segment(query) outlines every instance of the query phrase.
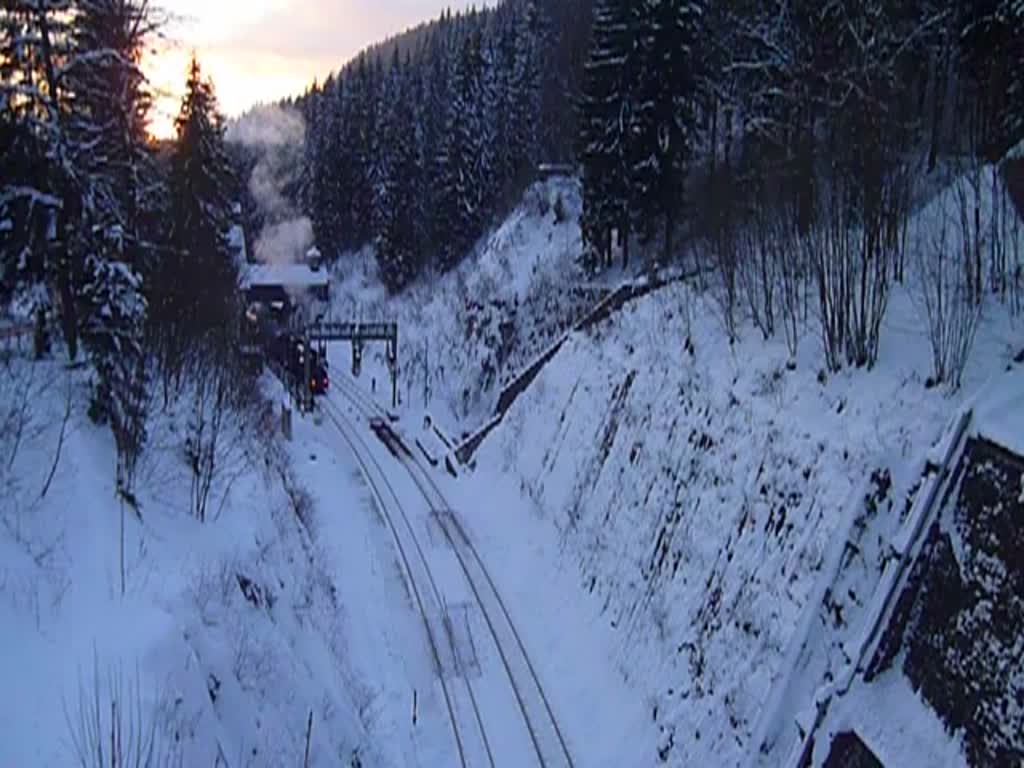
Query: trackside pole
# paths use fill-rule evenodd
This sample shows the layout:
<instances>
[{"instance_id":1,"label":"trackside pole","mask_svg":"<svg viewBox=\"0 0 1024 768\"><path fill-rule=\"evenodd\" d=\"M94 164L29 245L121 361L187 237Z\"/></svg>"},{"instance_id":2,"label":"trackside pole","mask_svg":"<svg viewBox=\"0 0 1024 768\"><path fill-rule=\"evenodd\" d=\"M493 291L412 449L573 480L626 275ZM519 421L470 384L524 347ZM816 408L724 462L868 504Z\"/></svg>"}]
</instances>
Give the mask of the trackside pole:
<instances>
[{"instance_id":1,"label":"trackside pole","mask_svg":"<svg viewBox=\"0 0 1024 768\"><path fill-rule=\"evenodd\" d=\"M308 413L312 410L312 400L313 396L311 382L311 350L308 336L303 340L304 375L304 380L302 384L303 402L304 411Z\"/></svg>"},{"instance_id":2,"label":"trackside pole","mask_svg":"<svg viewBox=\"0 0 1024 768\"><path fill-rule=\"evenodd\" d=\"M398 362L398 329L397 324L393 324L390 329L391 338L388 345L388 364L392 382L392 408L397 408L398 403L397 390Z\"/></svg>"}]
</instances>

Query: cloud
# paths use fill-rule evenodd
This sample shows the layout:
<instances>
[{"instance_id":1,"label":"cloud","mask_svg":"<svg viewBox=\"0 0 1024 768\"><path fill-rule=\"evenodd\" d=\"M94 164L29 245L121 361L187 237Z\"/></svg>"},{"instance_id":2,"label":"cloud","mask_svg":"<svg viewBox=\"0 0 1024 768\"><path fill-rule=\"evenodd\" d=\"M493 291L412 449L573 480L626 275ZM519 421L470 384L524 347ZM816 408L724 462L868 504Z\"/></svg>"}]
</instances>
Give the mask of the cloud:
<instances>
[{"instance_id":1,"label":"cloud","mask_svg":"<svg viewBox=\"0 0 1024 768\"><path fill-rule=\"evenodd\" d=\"M259 50L285 57L334 58L333 69L339 68L365 47L437 16L446 7L457 9L469 7L472 3L467 0L452 2L439 0L292 0L247 23L233 25L233 31L220 42L226 47L237 50Z\"/></svg>"}]
</instances>

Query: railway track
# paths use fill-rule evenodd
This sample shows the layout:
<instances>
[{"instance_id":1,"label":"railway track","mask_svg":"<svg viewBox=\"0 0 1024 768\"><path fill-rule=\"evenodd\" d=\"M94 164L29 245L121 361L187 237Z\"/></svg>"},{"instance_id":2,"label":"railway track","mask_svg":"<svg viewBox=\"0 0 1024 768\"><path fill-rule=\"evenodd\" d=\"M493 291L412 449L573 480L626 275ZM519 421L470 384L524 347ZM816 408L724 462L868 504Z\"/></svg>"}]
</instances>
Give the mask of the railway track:
<instances>
[{"instance_id":1,"label":"railway track","mask_svg":"<svg viewBox=\"0 0 1024 768\"><path fill-rule=\"evenodd\" d=\"M482 558L426 466L396 435L395 444L389 447L406 469L437 523L458 564L492 639L531 742L531 748L541 768L563 766L574 768L575 764L538 676L498 589ZM337 388L361 416L369 421L379 419L387 424L389 413L350 381L340 376L335 382ZM412 539L416 539L414 529L389 482L389 488ZM343 415L336 404L330 403L326 410L333 411L332 421ZM476 708L475 713L482 737L486 743L484 724ZM386 475L371 455L371 459L386 483ZM416 546L426 568L426 559L417 541ZM459 726L452 724L458 738ZM489 752L492 766L495 757Z\"/></svg>"},{"instance_id":2,"label":"railway track","mask_svg":"<svg viewBox=\"0 0 1024 768\"><path fill-rule=\"evenodd\" d=\"M470 762L467 752L478 755L483 752L489 765L495 765L475 696L468 677L463 677L464 689L447 681L442 659L450 652L456 658L450 622L444 621L443 602L432 572L409 519L391 483L354 423L335 405L326 398L320 398L324 415L333 423L349 446L376 500L397 547L402 566L426 634L436 674L440 683L460 765L464 768L479 764L480 760ZM476 730L467 734L464 725L468 715L476 724ZM398 518L389 510L384 491L390 495ZM475 740L480 740L476 750L468 743ZM465 700L459 693L465 690Z\"/></svg>"}]
</instances>

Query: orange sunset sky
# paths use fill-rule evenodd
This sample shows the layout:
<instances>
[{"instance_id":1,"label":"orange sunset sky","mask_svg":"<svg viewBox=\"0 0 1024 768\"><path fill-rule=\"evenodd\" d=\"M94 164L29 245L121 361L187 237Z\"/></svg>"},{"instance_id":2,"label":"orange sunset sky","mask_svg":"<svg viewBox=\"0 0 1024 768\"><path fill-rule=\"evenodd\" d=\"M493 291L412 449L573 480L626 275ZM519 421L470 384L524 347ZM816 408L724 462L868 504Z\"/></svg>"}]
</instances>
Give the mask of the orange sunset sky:
<instances>
[{"instance_id":1,"label":"orange sunset sky","mask_svg":"<svg viewBox=\"0 0 1024 768\"><path fill-rule=\"evenodd\" d=\"M447 6L455 10L471 6L467 0L166 0L159 5L173 16L166 29L167 41L158 41L143 64L157 97L151 125L152 134L162 137L171 135L185 76L187 59L194 48L207 75L213 78L223 112L233 117L256 103L272 101L288 95L301 93L315 78L323 79L329 72L336 70L365 46L437 15Z\"/></svg>"}]
</instances>

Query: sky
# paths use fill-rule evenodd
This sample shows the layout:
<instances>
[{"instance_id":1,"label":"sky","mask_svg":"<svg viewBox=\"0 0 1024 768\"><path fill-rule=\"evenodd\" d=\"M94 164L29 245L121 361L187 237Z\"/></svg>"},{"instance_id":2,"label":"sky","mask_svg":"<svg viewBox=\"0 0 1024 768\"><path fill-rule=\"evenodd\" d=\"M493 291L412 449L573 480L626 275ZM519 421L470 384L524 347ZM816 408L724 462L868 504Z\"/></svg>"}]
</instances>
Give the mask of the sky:
<instances>
[{"instance_id":1,"label":"sky","mask_svg":"<svg viewBox=\"0 0 1024 768\"><path fill-rule=\"evenodd\" d=\"M364 47L438 15L446 6L456 10L470 6L472 0L163 0L160 6L173 16L167 28L168 41L160 41L147 56L144 67L157 96L151 130L156 136L170 136L185 78L187 59L194 48L207 75L213 78L223 112L233 117L252 105L300 93L316 78L323 79L330 71L335 71Z\"/></svg>"}]
</instances>

